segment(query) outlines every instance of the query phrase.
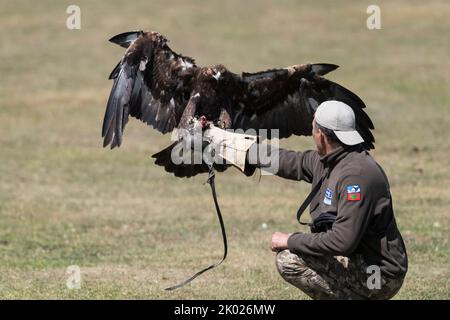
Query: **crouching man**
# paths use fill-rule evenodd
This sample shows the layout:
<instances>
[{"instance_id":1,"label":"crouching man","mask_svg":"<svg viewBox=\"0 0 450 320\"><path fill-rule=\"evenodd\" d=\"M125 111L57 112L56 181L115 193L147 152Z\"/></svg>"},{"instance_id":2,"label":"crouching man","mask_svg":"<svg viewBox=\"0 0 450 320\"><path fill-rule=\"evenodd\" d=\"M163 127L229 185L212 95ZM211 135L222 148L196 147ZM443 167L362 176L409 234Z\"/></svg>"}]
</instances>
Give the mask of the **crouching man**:
<instances>
[{"instance_id":1,"label":"crouching man","mask_svg":"<svg viewBox=\"0 0 450 320\"><path fill-rule=\"evenodd\" d=\"M307 234L299 232L290 233L274 232L271 241L271 249L276 253L276 266L283 279L301 290L313 299L390 299L398 292L402 285L407 269L407 255L403 240L396 224L388 180L383 170L371 156L360 144L364 141L355 128L355 116L353 110L346 104L336 101L326 101L319 106L314 117L312 134L317 150L313 151L297 152L280 149L272 149L268 152L259 154L258 149L262 146L255 143L248 147L245 162L245 173L250 174L258 167L262 168L273 161L278 161L277 175L286 179L303 180L312 185L312 191L302 207L310 205L311 225L312 233ZM210 142L220 145L221 141L210 134Z\"/></svg>"}]
</instances>

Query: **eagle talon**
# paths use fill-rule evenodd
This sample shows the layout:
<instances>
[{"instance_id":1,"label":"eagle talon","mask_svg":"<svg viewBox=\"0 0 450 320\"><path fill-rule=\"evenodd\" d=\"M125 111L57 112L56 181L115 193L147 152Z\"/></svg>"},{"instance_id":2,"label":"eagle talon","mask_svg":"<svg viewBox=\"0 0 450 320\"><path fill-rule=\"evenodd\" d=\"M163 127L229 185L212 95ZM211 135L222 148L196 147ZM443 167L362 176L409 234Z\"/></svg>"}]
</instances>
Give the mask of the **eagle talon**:
<instances>
[{"instance_id":1,"label":"eagle talon","mask_svg":"<svg viewBox=\"0 0 450 320\"><path fill-rule=\"evenodd\" d=\"M198 120L200 123L202 129L208 129L210 125L210 123L207 119L206 116L201 116Z\"/></svg>"},{"instance_id":2,"label":"eagle talon","mask_svg":"<svg viewBox=\"0 0 450 320\"><path fill-rule=\"evenodd\" d=\"M190 125L194 123L195 123L196 119L195 117L190 117L188 120L188 124Z\"/></svg>"}]
</instances>

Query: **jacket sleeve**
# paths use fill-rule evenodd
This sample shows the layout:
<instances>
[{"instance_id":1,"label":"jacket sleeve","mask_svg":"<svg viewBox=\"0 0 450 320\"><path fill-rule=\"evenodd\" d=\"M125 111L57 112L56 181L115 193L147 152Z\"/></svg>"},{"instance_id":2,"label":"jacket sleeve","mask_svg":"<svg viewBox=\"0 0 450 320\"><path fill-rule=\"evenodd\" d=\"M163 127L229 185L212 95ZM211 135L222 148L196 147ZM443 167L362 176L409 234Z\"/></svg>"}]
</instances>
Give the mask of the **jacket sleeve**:
<instances>
[{"instance_id":1,"label":"jacket sleeve","mask_svg":"<svg viewBox=\"0 0 450 320\"><path fill-rule=\"evenodd\" d=\"M288 244L289 250L295 253L302 253L316 256L331 255L335 256L338 255L347 256L353 253L357 247L366 229L375 205L370 186L362 175L350 175L343 178L338 184L338 195L337 216L332 229L326 232L307 234L297 233L292 234L288 239Z\"/></svg>"},{"instance_id":2,"label":"jacket sleeve","mask_svg":"<svg viewBox=\"0 0 450 320\"><path fill-rule=\"evenodd\" d=\"M320 157L316 151L309 150L302 152L291 151L274 147L269 144L254 144L249 150L247 154L246 164L244 172L248 175L253 174L256 168L260 168L266 172L288 179L297 180L303 180L311 184L316 166L319 166Z\"/></svg>"}]
</instances>

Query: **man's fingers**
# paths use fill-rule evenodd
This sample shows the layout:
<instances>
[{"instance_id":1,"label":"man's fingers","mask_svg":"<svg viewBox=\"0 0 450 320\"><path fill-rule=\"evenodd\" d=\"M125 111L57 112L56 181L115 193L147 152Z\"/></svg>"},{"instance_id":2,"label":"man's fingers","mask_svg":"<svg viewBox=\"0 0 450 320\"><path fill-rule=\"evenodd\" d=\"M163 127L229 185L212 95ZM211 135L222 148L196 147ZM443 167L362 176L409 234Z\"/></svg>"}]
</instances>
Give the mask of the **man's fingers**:
<instances>
[{"instance_id":1,"label":"man's fingers","mask_svg":"<svg viewBox=\"0 0 450 320\"><path fill-rule=\"evenodd\" d=\"M272 251L277 251L282 250L287 248L287 242L288 234L283 233L279 232L275 232L272 236L272 240L271 245Z\"/></svg>"},{"instance_id":2,"label":"man's fingers","mask_svg":"<svg viewBox=\"0 0 450 320\"><path fill-rule=\"evenodd\" d=\"M274 253L275 252L278 250L278 244L277 239L278 241L278 236L279 232L276 232L272 234L271 243L271 249Z\"/></svg>"}]
</instances>

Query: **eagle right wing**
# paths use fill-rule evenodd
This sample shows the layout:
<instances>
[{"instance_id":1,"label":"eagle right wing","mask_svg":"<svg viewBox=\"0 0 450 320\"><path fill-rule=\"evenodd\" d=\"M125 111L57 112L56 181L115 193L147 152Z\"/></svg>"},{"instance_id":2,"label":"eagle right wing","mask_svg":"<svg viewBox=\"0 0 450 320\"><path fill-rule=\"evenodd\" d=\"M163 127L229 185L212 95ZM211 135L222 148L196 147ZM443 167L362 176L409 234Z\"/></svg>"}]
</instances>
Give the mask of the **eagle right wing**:
<instances>
[{"instance_id":1,"label":"eagle right wing","mask_svg":"<svg viewBox=\"0 0 450 320\"><path fill-rule=\"evenodd\" d=\"M312 123L315 111L322 102L329 100L337 100L347 104L354 110L356 121L356 128L363 138L365 149L373 149L375 140L371 131L374 127L372 122L368 115L364 112L365 104L357 95L344 87L323 77L327 73L336 69L337 65L327 64L306 64L280 69L275 69L251 74L244 73L241 80L244 85L243 93L235 107L233 121L233 128L251 129L279 129L279 138L284 138L293 135L311 135Z\"/></svg>"},{"instance_id":2,"label":"eagle right wing","mask_svg":"<svg viewBox=\"0 0 450 320\"><path fill-rule=\"evenodd\" d=\"M127 49L124 56L108 77L114 81L105 112L102 130L103 146L111 145L111 149L121 145L123 130L130 116L137 118L163 133L170 132L177 126L191 93L191 81L197 68L193 59L178 54L171 50L167 44L167 39L156 32L150 32L146 33L140 31L123 33L115 36L109 40Z\"/></svg>"}]
</instances>

